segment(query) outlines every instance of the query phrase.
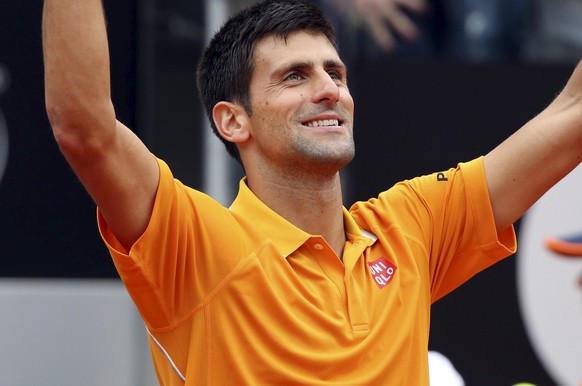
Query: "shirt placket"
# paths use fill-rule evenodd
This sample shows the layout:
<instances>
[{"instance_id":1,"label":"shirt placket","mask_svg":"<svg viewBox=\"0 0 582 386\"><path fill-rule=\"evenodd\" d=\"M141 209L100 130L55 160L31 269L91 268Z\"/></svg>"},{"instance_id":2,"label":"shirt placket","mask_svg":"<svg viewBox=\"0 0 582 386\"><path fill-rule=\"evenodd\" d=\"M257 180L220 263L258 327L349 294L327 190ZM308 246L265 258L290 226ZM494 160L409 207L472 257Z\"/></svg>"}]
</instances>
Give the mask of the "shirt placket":
<instances>
[{"instance_id":1,"label":"shirt placket","mask_svg":"<svg viewBox=\"0 0 582 386\"><path fill-rule=\"evenodd\" d=\"M352 275L355 265L364 252L368 245L368 240L364 238L358 239L353 242L346 242L343 258L343 262L338 257L326 241L321 236L311 236L307 243L308 247L316 258L323 271L330 280L334 283L341 295L345 309L345 313L348 320L355 335L366 335L369 329L368 317L368 313L365 306L365 301L361 283L358 282L358 278Z\"/></svg>"},{"instance_id":2,"label":"shirt placket","mask_svg":"<svg viewBox=\"0 0 582 386\"><path fill-rule=\"evenodd\" d=\"M352 242L348 241L345 246L343 259L344 261L344 279L347 302L348 314L354 335L359 336L365 336L369 331L369 315L366 304L364 292L366 276L367 272L359 272L357 266L358 263L364 254L369 243L369 239L359 238Z\"/></svg>"}]
</instances>

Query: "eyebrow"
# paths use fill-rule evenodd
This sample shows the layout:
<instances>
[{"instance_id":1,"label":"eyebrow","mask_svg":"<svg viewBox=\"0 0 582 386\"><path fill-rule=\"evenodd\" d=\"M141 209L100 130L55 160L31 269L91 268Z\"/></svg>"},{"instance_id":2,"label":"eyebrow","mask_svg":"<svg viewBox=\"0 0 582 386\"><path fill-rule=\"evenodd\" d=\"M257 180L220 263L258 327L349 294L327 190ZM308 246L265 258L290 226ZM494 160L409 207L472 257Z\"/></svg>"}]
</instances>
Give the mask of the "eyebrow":
<instances>
[{"instance_id":1,"label":"eyebrow","mask_svg":"<svg viewBox=\"0 0 582 386\"><path fill-rule=\"evenodd\" d=\"M311 61L298 61L296 62L287 63L277 68L273 73L273 77L277 78L281 76L287 72L298 70L302 70L315 67L315 63ZM328 59L324 61L324 68L328 68L341 69L345 72L347 72L347 68L345 64L338 60L332 59Z\"/></svg>"}]
</instances>

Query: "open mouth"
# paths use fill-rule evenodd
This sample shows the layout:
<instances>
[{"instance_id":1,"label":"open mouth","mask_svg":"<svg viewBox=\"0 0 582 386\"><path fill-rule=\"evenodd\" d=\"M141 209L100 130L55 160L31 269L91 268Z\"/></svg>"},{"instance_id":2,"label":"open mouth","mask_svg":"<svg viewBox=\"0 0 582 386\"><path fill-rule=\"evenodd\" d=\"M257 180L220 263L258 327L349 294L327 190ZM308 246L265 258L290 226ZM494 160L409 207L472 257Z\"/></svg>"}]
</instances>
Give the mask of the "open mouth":
<instances>
[{"instance_id":1,"label":"open mouth","mask_svg":"<svg viewBox=\"0 0 582 386\"><path fill-rule=\"evenodd\" d=\"M335 127L340 126L343 122L337 119L323 119L325 120L321 120L309 121L302 124L306 126L309 127Z\"/></svg>"}]
</instances>

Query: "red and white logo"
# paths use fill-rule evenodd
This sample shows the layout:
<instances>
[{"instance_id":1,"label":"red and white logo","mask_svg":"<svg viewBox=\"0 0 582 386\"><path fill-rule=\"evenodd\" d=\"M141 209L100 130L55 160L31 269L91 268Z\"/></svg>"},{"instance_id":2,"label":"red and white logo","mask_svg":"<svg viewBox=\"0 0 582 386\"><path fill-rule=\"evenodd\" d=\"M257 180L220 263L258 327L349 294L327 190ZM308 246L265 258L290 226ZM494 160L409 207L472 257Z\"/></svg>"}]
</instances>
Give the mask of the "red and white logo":
<instances>
[{"instance_id":1,"label":"red and white logo","mask_svg":"<svg viewBox=\"0 0 582 386\"><path fill-rule=\"evenodd\" d=\"M387 286L392 280L396 271L397 267L393 264L383 257L381 257L374 261L368 263L371 273L379 288L381 289Z\"/></svg>"}]
</instances>

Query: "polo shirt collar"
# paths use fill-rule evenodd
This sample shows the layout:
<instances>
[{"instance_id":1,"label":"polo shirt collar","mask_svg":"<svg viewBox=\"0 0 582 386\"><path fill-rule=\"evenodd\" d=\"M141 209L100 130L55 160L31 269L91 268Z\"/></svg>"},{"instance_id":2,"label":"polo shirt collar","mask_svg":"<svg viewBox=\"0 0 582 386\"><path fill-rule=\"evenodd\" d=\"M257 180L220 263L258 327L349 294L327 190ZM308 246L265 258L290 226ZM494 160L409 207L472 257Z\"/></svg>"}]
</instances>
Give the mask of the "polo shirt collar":
<instances>
[{"instance_id":1,"label":"polo shirt collar","mask_svg":"<svg viewBox=\"0 0 582 386\"><path fill-rule=\"evenodd\" d=\"M308 240L312 235L300 229L278 214L265 204L251 191L246 182L246 176L239 181L239 190L237 196L229 209L234 215L249 219L252 219L253 226L266 235L281 251L285 258L296 250ZM343 210L344 220L344 225L347 239L352 242L358 239L363 239L366 245L371 245L376 241L376 237L372 234L361 229L348 211L344 206Z\"/></svg>"},{"instance_id":2,"label":"polo shirt collar","mask_svg":"<svg viewBox=\"0 0 582 386\"><path fill-rule=\"evenodd\" d=\"M267 236L277 247L281 251L285 258L295 251L308 240L311 236L285 219L266 205L251 191L246 182L246 177L239 182L239 190L238 194L230 208L232 213L247 219L251 219L253 226Z\"/></svg>"},{"instance_id":3,"label":"polo shirt collar","mask_svg":"<svg viewBox=\"0 0 582 386\"><path fill-rule=\"evenodd\" d=\"M377 242L377 237L372 233L361 228L360 227L350 213L344 206L343 210L344 218L344 227L346 235L347 241L354 242L358 240L363 241L367 245L372 245L376 240Z\"/></svg>"}]
</instances>

